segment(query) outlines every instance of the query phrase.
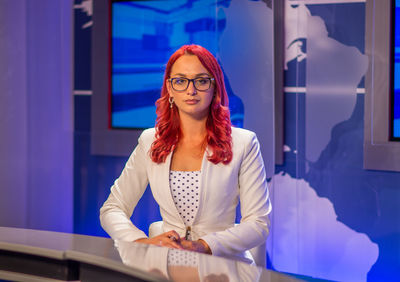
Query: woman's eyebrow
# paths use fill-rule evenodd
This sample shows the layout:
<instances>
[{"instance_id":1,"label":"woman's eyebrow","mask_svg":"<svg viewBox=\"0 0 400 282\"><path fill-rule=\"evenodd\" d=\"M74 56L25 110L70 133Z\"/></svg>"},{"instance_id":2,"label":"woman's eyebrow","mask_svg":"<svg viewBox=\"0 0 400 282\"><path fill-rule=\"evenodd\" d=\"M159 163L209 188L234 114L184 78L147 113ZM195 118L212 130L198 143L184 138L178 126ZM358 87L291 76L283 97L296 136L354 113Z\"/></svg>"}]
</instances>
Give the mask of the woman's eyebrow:
<instances>
[{"instance_id":1,"label":"woman's eyebrow","mask_svg":"<svg viewBox=\"0 0 400 282\"><path fill-rule=\"evenodd\" d=\"M175 77L176 76L182 77L186 77L184 78L189 77L185 74L181 73L175 73L177 74L172 74L170 75ZM199 73L194 76L196 77L201 77L205 76L209 77L211 76L207 73Z\"/></svg>"},{"instance_id":2,"label":"woman's eyebrow","mask_svg":"<svg viewBox=\"0 0 400 282\"><path fill-rule=\"evenodd\" d=\"M199 73L198 75L197 73L195 77L200 77L205 76L210 77L210 74L206 73Z\"/></svg>"},{"instance_id":3,"label":"woman's eyebrow","mask_svg":"<svg viewBox=\"0 0 400 282\"><path fill-rule=\"evenodd\" d=\"M182 73L177 73L175 74L171 74L171 76L175 76L186 77L186 75Z\"/></svg>"}]
</instances>

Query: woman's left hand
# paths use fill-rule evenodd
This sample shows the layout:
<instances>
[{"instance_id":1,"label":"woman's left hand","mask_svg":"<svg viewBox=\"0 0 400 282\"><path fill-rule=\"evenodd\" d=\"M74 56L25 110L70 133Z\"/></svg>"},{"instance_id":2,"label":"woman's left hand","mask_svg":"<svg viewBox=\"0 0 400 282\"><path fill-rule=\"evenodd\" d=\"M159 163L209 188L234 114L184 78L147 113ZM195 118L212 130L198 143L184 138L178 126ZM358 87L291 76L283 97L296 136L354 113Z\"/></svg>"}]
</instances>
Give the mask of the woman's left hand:
<instances>
[{"instance_id":1,"label":"woman's left hand","mask_svg":"<svg viewBox=\"0 0 400 282\"><path fill-rule=\"evenodd\" d=\"M211 250L208 245L205 241L200 239L196 241L181 239L180 244L181 242L181 245L184 249L201 253L212 254Z\"/></svg>"}]
</instances>

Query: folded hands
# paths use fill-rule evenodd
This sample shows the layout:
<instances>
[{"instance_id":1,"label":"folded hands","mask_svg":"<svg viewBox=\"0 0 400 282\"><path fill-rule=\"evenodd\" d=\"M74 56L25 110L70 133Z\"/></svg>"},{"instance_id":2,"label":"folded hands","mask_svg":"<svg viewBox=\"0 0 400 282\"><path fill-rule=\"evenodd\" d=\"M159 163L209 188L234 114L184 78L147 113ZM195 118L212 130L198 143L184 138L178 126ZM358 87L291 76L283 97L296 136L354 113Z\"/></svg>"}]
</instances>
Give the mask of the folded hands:
<instances>
[{"instance_id":1,"label":"folded hands","mask_svg":"<svg viewBox=\"0 0 400 282\"><path fill-rule=\"evenodd\" d=\"M179 249L193 251L201 253L211 254L211 250L208 245L205 241L200 239L196 241L186 240L185 238L181 238L177 232L172 230L151 238L142 238L135 240L135 242L149 244L166 247Z\"/></svg>"}]
</instances>

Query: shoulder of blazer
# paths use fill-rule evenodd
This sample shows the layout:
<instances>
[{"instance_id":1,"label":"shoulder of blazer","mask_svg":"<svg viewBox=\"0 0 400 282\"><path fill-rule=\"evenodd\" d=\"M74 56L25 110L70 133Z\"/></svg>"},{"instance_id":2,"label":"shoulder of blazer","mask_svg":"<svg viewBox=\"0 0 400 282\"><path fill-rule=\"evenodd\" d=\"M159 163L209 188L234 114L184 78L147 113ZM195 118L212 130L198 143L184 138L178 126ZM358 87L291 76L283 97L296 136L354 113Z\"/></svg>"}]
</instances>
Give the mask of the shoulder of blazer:
<instances>
[{"instance_id":1,"label":"shoulder of blazer","mask_svg":"<svg viewBox=\"0 0 400 282\"><path fill-rule=\"evenodd\" d=\"M141 139L148 141L147 139L155 139L155 128L150 128L143 130L143 131L140 136Z\"/></svg>"},{"instance_id":2,"label":"shoulder of blazer","mask_svg":"<svg viewBox=\"0 0 400 282\"><path fill-rule=\"evenodd\" d=\"M249 130L240 128L232 127L232 141L234 146L245 146L243 147L251 146L252 143L257 139L255 133Z\"/></svg>"},{"instance_id":3,"label":"shoulder of blazer","mask_svg":"<svg viewBox=\"0 0 400 282\"><path fill-rule=\"evenodd\" d=\"M155 139L155 128L148 128L150 129L145 129L141 134L139 138L139 144L147 151L149 150L151 146Z\"/></svg>"}]
</instances>

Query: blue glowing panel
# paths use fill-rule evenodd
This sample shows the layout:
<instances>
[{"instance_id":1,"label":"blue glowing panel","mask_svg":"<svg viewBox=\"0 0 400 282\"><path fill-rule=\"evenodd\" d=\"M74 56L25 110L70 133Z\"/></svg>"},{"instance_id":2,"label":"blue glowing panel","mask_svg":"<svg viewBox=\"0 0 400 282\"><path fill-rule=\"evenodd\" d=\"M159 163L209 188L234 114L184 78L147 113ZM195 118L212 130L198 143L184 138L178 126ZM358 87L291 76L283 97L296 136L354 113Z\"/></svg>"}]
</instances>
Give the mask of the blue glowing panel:
<instances>
[{"instance_id":1,"label":"blue glowing panel","mask_svg":"<svg viewBox=\"0 0 400 282\"><path fill-rule=\"evenodd\" d=\"M111 81L111 128L146 128L153 127L155 123L155 102L159 98L163 79L163 73L169 56L182 45L192 43L202 45L216 56L218 52L218 35L225 27L225 17L219 17L216 13L217 6L230 1L221 1L217 4L213 1L191 1L187 0L175 1L112 1L112 27L111 40L112 58ZM243 118L243 111L242 102L228 93L230 97L231 114ZM241 121L237 121L240 127Z\"/></svg>"},{"instance_id":2,"label":"blue glowing panel","mask_svg":"<svg viewBox=\"0 0 400 282\"><path fill-rule=\"evenodd\" d=\"M400 0L396 0L395 4L394 15L394 53L393 51L394 57L394 75L393 84L394 82L393 89L394 89L393 94L394 95L393 100L393 138L397 139L398 137L400 140Z\"/></svg>"}]
</instances>

